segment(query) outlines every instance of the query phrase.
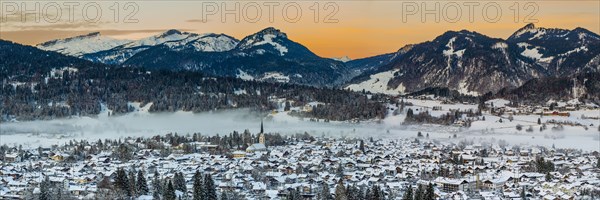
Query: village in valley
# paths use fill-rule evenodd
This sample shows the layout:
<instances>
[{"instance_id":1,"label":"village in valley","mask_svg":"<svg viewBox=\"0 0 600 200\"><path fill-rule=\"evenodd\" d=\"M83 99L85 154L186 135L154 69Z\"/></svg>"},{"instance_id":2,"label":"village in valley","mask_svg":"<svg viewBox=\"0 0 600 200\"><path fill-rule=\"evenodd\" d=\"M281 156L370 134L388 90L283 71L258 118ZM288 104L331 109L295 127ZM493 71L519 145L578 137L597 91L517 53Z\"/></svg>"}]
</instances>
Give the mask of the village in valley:
<instances>
[{"instance_id":1,"label":"village in valley","mask_svg":"<svg viewBox=\"0 0 600 200\"><path fill-rule=\"evenodd\" d=\"M315 118L312 112L327 112L321 108L326 103L316 101L303 104L290 99L272 96L267 99L277 107L260 118L260 131L235 131L222 135L211 133L162 133L158 135L129 135L125 132L91 139L102 135L77 130L102 129L97 126L86 126L80 121L96 120L95 125L108 119L143 121L156 115L148 112L154 104L133 102L128 104L133 112L120 116L110 116L111 110L104 109L97 118L83 117L58 124L80 124L74 133L51 134L47 133L2 135L0 150L0 199L195 199L275 199L290 200L305 199L368 200L390 199L423 200L442 199L600 199L600 121L599 105L577 101L549 101L544 104L528 105L504 99L487 100L450 98L432 95L377 98L378 102L385 105L385 118L373 120L354 119L343 121ZM39 137L38 143L20 143ZM324 127L319 132L308 127ZM370 93L363 93L369 99L374 98ZM16 128L22 122L12 122ZM217 114L209 119L219 120ZM331 130L341 132L333 135Z\"/></svg>"},{"instance_id":2,"label":"village in valley","mask_svg":"<svg viewBox=\"0 0 600 200\"><path fill-rule=\"evenodd\" d=\"M233 132L223 135L205 135L198 133L180 135L172 133L150 137L134 137L128 136L94 141L64 138L62 144L33 148L5 144L0 147L0 199L279 199L334 199L338 200L381 199L575 199L600 199L600 158L598 142L598 105L573 102L552 102L539 106L520 106L503 99L487 100L484 105L468 103L454 103L430 96L397 99L396 103L388 103L388 117L381 122L370 122L377 124L391 121L403 125L412 134L401 137L353 134L349 135L333 135L301 133L285 134L269 131L261 121L259 132ZM283 117L299 116L317 104L292 106L293 102L281 100L281 108L268 114L266 124ZM489 140L475 140L474 137L498 137L503 134L508 138L517 136L528 137L533 141L551 138L555 144L519 143L496 138ZM562 143L560 138L568 138L570 133L589 137L592 145L587 148L577 148ZM423 124L435 124L440 129L455 129L457 132L428 131L416 129ZM310 119L311 123L360 123L356 122L327 122Z\"/></svg>"}]
</instances>

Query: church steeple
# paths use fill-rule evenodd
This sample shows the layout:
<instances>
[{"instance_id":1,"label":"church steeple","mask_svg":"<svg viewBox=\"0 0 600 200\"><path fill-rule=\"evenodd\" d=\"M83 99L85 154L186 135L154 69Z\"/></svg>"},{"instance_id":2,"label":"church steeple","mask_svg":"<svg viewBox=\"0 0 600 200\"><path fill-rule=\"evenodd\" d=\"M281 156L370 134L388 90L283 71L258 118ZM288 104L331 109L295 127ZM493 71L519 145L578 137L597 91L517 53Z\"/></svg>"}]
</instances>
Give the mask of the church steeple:
<instances>
[{"instance_id":1,"label":"church steeple","mask_svg":"<svg viewBox=\"0 0 600 200\"><path fill-rule=\"evenodd\" d=\"M261 120L260 131L261 134L264 133L263 122L262 118Z\"/></svg>"},{"instance_id":2,"label":"church steeple","mask_svg":"<svg viewBox=\"0 0 600 200\"><path fill-rule=\"evenodd\" d=\"M264 131L263 122L261 118L261 129L259 135L259 143L264 145L265 143L265 138Z\"/></svg>"}]
</instances>

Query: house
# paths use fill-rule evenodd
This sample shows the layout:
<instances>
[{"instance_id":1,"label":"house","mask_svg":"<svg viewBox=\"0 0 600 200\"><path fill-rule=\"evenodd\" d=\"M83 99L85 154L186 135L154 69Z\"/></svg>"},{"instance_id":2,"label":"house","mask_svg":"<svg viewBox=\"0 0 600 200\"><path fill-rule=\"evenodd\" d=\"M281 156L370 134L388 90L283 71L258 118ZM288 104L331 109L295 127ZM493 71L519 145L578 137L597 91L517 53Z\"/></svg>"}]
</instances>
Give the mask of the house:
<instances>
[{"instance_id":1,"label":"house","mask_svg":"<svg viewBox=\"0 0 600 200\"><path fill-rule=\"evenodd\" d=\"M235 151L232 153L234 159L235 158L244 158L246 156L246 152L242 151Z\"/></svg>"},{"instance_id":2,"label":"house","mask_svg":"<svg viewBox=\"0 0 600 200\"><path fill-rule=\"evenodd\" d=\"M441 177L437 177L434 182L439 186L440 186L442 191L448 193L460 191L465 191L468 187L469 182L463 179L456 179Z\"/></svg>"},{"instance_id":3,"label":"house","mask_svg":"<svg viewBox=\"0 0 600 200\"><path fill-rule=\"evenodd\" d=\"M253 144L246 149L247 154L248 153L252 153L257 152L267 151L267 149L265 145L260 143L256 143L254 144Z\"/></svg>"},{"instance_id":4,"label":"house","mask_svg":"<svg viewBox=\"0 0 600 200\"><path fill-rule=\"evenodd\" d=\"M61 154L56 154L50 157L50 158L55 161L59 162L64 160L65 156Z\"/></svg>"},{"instance_id":5,"label":"house","mask_svg":"<svg viewBox=\"0 0 600 200\"><path fill-rule=\"evenodd\" d=\"M5 157L4 161L8 163L15 162L21 162L21 157L17 154L6 154Z\"/></svg>"}]
</instances>

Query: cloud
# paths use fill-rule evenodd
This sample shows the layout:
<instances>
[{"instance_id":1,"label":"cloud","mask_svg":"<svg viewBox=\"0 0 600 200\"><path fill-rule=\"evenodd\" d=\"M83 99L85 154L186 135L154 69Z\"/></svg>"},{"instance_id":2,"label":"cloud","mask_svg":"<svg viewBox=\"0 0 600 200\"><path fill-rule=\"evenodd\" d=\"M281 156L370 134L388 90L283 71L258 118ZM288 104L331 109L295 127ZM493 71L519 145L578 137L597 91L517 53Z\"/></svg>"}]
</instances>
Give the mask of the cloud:
<instances>
[{"instance_id":1,"label":"cloud","mask_svg":"<svg viewBox=\"0 0 600 200\"><path fill-rule=\"evenodd\" d=\"M62 15L58 15L55 13L44 12L23 14L21 11L0 16L0 23L2 26L4 31L35 30L69 29L88 29L93 28L98 29L103 26L113 24L111 21L104 20L100 20L96 22L88 22L81 18L69 19L69 16L64 16L69 10L61 10Z\"/></svg>"},{"instance_id":2,"label":"cloud","mask_svg":"<svg viewBox=\"0 0 600 200\"><path fill-rule=\"evenodd\" d=\"M158 33L166 31L165 29L143 29L127 30L105 29L74 30L70 30L40 29L31 29L27 30L5 31L0 31L0 39L7 40L23 44L29 45L33 45L56 39L61 38L66 38L81 35L87 34L91 32L99 32L103 35L111 37L116 37L126 35L138 34L144 36ZM185 31L189 31L189 29L179 29Z\"/></svg>"},{"instance_id":3,"label":"cloud","mask_svg":"<svg viewBox=\"0 0 600 200\"><path fill-rule=\"evenodd\" d=\"M185 22L192 23L204 23L211 22L211 20L207 19L204 20L200 19L187 19L189 20L185 20Z\"/></svg>"},{"instance_id":4,"label":"cloud","mask_svg":"<svg viewBox=\"0 0 600 200\"><path fill-rule=\"evenodd\" d=\"M109 24L109 22L100 22L92 23L81 21L82 22L62 23L53 23L41 25L16 25L12 26L13 29L20 30L45 30L64 29L69 29L90 28L95 28L99 27L104 24Z\"/></svg>"}]
</instances>

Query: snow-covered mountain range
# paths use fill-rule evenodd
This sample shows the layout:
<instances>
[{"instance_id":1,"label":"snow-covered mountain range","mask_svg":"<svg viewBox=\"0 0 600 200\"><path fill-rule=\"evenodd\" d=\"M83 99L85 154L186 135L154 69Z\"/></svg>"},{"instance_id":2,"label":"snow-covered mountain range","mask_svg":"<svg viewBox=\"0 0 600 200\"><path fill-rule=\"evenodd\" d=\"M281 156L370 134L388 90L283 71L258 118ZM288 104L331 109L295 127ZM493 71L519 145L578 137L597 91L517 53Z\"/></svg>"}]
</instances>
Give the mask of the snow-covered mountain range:
<instances>
[{"instance_id":1,"label":"snow-covered mountain range","mask_svg":"<svg viewBox=\"0 0 600 200\"><path fill-rule=\"evenodd\" d=\"M132 41L111 39L97 33L52 41L40 44L38 48L78 57L100 63L151 69L184 70L197 71L211 75L235 77L251 80L282 82L317 86L340 87L353 90L392 94L400 94L414 92L432 87L445 87L466 95L482 95L488 92L496 92L504 88L515 88L534 78L569 76L578 73L600 71L600 36L583 28L568 29L542 28L529 23L506 39L494 38L472 31L449 31L437 37L431 41L405 46L394 52L361 59L337 58L323 58L315 54L303 45L293 41L283 31L270 27L239 40L224 34L200 34L171 30L146 38Z\"/></svg>"},{"instance_id":2,"label":"snow-covered mountain range","mask_svg":"<svg viewBox=\"0 0 600 200\"><path fill-rule=\"evenodd\" d=\"M97 62L108 64L120 64L140 52L155 46L162 45L168 46L171 50L179 50L190 49L203 52L219 52L228 51L234 48L239 41L233 37L222 34L215 34L211 33L205 34L199 34L186 32L182 32L177 30L169 30L163 33L138 40L119 40L103 36L98 33L93 33L86 35L63 39L54 40L37 45L39 49L54 51L68 55L74 56Z\"/></svg>"},{"instance_id":3,"label":"snow-covered mountain range","mask_svg":"<svg viewBox=\"0 0 600 200\"><path fill-rule=\"evenodd\" d=\"M449 31L437 37L433 40L414 45L411 49L398 56L391 61L379 65L355 78L347 84L345 88L358 91L362 90L381 93L397 94L414 92L432 87L446 87L466 95L482 95L488 92L496 92L504 88L514 88L522 85L529 80L536 78L568 76L583 72L593 72L600 71L598 64L600 59L600 36L583 28L577 28L572 30L558 29L536 28L533 24L529 24L517 31L507 39L493 38L478 33L465 30L459 31Z\"/></svg>"},{"instance_id":4,"label":"snow-covered mountain range","mask_svg":"<svg viewBox=\"0 0 600 200\"><path fill-rule=\"evenodd\" d=\"M248 36L239 41L235 47L227 51L219 52L213 52L199 51L192 49L175 50L171 47L164 45L155 46L137 54L123 63L123 66L134 67L140 67L151 69L186 70L197 71L218 76L226 76L243 78L247 80L255 80L279 82L318 86L340 85L349 80L348 73L344 63L330 59L319 57L304 46L289 39L286 34L277 29L270 27Z\"/></svg>"},{"instance_id":5,"label":"snow-covered mountain range","mask_svg":"<svg viewBox=\"0 0 600 200\"><path fill-rule=\"evenodd\" d=\"M38 45L40 49L55 51L100 63L152 69L185 70L198 71L208 74L222 76L243 77L247 79L295 83L318 86L325 86L333 84L340 85L349 79L347 71L343 62L317 56L306 47L289 39L285 33L273 27L269 27L239 40L224 34L199 34L172 30L150 37L133 41L121 41L103 37L98 34L94 37L77 36L78 40L74 42L71 38L56 40ZM102 44L102 48L90 48L96 44ZM86 44L88 48L78 48Z\"/></svg>"}]
</instances>

